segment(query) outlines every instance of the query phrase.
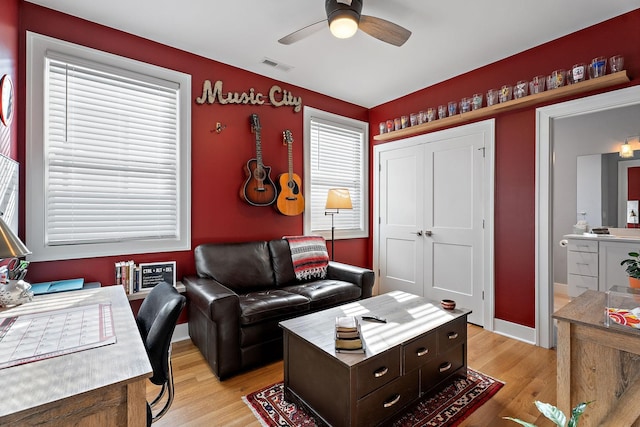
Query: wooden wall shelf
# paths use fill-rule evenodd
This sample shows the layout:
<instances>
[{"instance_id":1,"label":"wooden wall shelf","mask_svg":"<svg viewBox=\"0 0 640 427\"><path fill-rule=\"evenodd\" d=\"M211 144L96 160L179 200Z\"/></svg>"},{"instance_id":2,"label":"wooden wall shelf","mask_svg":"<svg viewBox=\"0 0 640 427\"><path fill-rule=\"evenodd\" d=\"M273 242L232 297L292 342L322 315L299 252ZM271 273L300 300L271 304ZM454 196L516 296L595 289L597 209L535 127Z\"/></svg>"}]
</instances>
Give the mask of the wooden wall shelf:
<instances>
[{"instance_id":1,"label":"wooden wall shelf","mask_svg":"<svg viewBox=\"0 0 640 427\"><path fill-rule=\"evenodd\" d=\"M521 109L536 104L555 99L617 85L625 83L630 81L625 70L616 73L551 90L546 91L538 94L529 95L519 99L515 99L502 103L459 114L430 122L408 127L407 128L373 136L374 140L383 141L411 136L481 118L492 116L496 114L512 110Z\"/></svg>"}]
</instances>

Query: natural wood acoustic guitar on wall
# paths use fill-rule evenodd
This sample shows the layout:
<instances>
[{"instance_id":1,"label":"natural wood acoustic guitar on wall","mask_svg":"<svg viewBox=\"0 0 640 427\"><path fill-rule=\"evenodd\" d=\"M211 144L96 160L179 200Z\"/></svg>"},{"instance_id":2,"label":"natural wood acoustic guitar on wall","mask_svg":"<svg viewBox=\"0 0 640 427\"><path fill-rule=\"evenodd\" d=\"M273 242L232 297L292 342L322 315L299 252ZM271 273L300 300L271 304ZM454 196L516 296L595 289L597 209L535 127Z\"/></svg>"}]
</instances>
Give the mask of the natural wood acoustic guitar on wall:
<instances>
[{"instance_id":1,"label":"natural wood acoustic guitar on wall","mask_svg":"<svg viewBox=\"0 0 640 427\"><path fill-rule=\"evenodd\" d=\"M275 202L277 195L276 188L270 177L270 167L264 165L262 160L261 141L261 129L258 115L253 113L250 117L252 131L255 135L256 151L256 158L250 159L244 167L247 178L240 191L240 197L253 206L269 206Z\"/></svg>"},{"instance_id":2,"label":"natural wood acoustic guitar on wall","mask_svg":"<svg viewBox=\"0 0 640 427\"><path fill-rule=\"evenodd\" d=\"M304 210L305 203L301 191L301 180L299 176L293 172L293 162L292 149L293 139L291 131L287 129L283 133L283 144L288 146L288 173L284 173L279 175L277 183L278 187L278 195L276 203L276 208L282 215L295 216L301 214Z\"/></svg>"}]
</instances>

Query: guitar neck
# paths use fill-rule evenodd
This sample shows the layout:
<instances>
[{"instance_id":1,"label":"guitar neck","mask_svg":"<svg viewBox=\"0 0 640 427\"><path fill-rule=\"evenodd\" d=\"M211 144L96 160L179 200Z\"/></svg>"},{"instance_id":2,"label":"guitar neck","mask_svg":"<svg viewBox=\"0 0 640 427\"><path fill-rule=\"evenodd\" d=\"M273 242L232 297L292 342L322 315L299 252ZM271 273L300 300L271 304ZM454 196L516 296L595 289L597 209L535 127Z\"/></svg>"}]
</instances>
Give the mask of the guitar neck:
<instances>
[{"instance_id":1,"label":"guitar neck","mask_svg":"<svg viewBox=\"0 0 640 427\"><path fill-rule=\"evenodd\" d=\"M261 139L260 130L255 130L256 151L256 154L257 166L262 169L263 167L262 155L261 146Z\"/></svg>"},{"instance_id":2,"label":"guitar neck","mask_svg":"<svg viewBox=\"0 0 640 427\"><path fill-rule=\"evenodd\" d=\"M288 148L288 175L289 181L293 181L293 163L292 146L292 142L287 142Z\"/></svg>"},{"instance_id":3,"label":"guitar neck","mask_svg":"<svg viewBox=\"0 0 640 427\"><path fill-rule=\"evenodd\" d=\"M255 133L256 153L257 168L261 171L264 167L262 159L261 142L261 129L258 114L252 114L250 118L252 131Z\"/></svg>"}]
</instances>

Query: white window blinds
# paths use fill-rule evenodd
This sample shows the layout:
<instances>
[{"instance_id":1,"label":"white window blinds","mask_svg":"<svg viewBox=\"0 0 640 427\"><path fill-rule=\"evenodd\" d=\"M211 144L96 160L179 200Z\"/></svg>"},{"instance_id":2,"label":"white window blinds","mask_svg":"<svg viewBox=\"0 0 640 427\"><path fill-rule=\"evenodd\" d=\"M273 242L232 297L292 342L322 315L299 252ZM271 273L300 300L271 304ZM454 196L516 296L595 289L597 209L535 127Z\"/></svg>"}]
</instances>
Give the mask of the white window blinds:
<instances>
[{"instance_id":1,"label":"white window blinds","mask_svg":"<svg viewBox=\"0 0 640 427\"><path fill-rule=\"evenodd\" d=\"M26 187L25 234L31 262L189 250L191 246L190 178L191 174L191 76L185 73L26 31Z\"/></svg>"},{"instance_id":2,"label":"white window blinds","mask_svg":"<svg viewBox=\"0 0 640 427\"><path fill-rule=\"evenodd\" d=\"M46 244L55 245L177 237L178 203L178 110L177 87L171 84L161 85L151 79L138 79L71 62L47 58L47 84L45 161L46 201Z\"/></svg>"},{"instance_id":3,"label":"white window blinds","mask_svg":"<svg viewBox=\"0 0 640 427\"><path fill-rule=\"evenodd\" d=\"M340 210L339 214L334 216L334 223L337 237L363 237L367 229L366 224L367 204L367 140L366 123L334 116L317 110L309 115L308 126L307 165L306 175L307 183L307 215L305 219L309 224L305 223L305 232L309 234L320 234L324 231L331 230L331 216L325 215L325 205L329 188L348 188L354 209L348 210Z\"/></svg>"}]
</instances>

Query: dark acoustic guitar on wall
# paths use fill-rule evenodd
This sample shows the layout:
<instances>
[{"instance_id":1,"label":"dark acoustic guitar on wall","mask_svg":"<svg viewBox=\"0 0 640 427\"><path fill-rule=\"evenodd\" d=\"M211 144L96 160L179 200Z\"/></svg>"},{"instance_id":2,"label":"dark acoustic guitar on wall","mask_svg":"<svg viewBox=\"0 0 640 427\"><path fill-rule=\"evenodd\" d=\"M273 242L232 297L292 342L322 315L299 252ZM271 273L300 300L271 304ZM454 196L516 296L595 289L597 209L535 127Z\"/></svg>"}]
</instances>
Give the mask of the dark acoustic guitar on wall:
<instances>
[{"instance_id":1,"label":"dark acoustic guitar on wall","mask_svg":"<svg viewBox=\"0 0 640 427\"><path fill-rule=\"evenodd\" d=\"M250 159L244 167L247 178L240 191L241 198L253 206L269 206L275 202L277 195L275 186L270 177L270 167L264 165L262 160L261 141L261 129L259 119L257 114L252 114L250 117L252 131L255 135L256 151L256 158Z\"/></svg>"},{"instance_id":2,"label":"dark acoustic guitar on wall","mask_svg":"<svg viewBox=\"0 0 640 427\"><path fill-rule=\"evenodd\" d=\"M290 130L283 131L283 142L288 148L288 173L280 174L277 181L278 187L278 197L276 203L276 209L282 214L290 216L295 216L301 214L304 210L304 199L301 193L301 180L299 176L293 172L293 161L292 150L293 138Z\"/></svg>"}]
</instances>

